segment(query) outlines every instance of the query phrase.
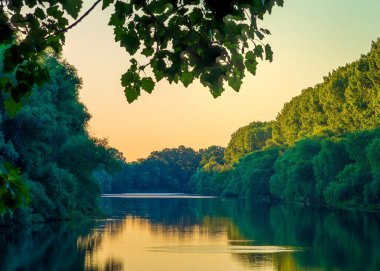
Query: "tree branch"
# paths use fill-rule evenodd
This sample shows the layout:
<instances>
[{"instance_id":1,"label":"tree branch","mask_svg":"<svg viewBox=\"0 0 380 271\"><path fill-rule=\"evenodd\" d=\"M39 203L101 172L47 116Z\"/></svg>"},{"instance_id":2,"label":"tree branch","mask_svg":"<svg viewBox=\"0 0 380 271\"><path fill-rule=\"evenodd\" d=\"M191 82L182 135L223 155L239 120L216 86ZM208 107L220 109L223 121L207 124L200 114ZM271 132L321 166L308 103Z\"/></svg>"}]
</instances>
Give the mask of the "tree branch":
<instances>
[{"instance_id":1,"label":"tree branch","mask_svg":"<svg viewBox=\"0 0 380 271\"><path fill-rule=\"evenodd\" d=\"M66 32L77 25L78 24L97 6L102 0L97 0L84 14L73 23L67 27L63 29L57 31L52 34L48 35L45 39L47 39L53 36L55 36L62 33Z\"/></svg>"}]
</instances>

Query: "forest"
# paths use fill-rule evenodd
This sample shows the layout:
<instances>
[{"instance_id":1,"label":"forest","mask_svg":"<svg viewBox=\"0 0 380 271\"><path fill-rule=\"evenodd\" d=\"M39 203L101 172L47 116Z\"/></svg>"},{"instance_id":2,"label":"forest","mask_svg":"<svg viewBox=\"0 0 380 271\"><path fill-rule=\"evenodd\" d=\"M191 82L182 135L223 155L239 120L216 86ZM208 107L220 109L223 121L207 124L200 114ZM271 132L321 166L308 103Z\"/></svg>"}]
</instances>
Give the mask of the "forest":
<instances>
[{"instance_id":1,"label":"forest","mask_svg":"<svg viewBox=\"0 0 380 271\"><path fill-rule=\"evenodd\" d=\"M62 60L59 55L68 23L62 19L63 14L54 5L33 15L34 23L24 27L34 30L15 44L15 29L3 26L0 48L0 85L1 89L0 136L0 214L5 214L0 223L37 222L55 219L70 219L99 214L97 202L101 193L145 192L182 192L231 197L303 202L362 208L379 208L380 202L380 40L373 42L370 52L357 60L333 71L323 78L323 82L304 90L285 105L274 121L265 122L255 121L233 133L227 147L213 146L197 151L184 146L152 152L147 158L127 163L120 152L108 145L107 140L92 137L86 129L90 116L78 97L81 81L74 67ZM155 79L140 76L141 69L132 57L130 68L121 78L127 100L131 102L140 96L140 91L152 92L155 84L163 78L175 83L182 82L186 87L197 78L217 98L224 90L224 82L236 91L240 89L245 70L255 75L258 58L272 61L272 51L268 44L259 45L242 56L244 49L249 47L246 36L238 34L245 29L260 41L271 32L256 25L234 24L246 15L237 10L235 16L222 23L215 6L208 3L209 17L202 19L195 8L189 13L190 27L180 14L186 6L177 7L174 12L176 23L171 21L168 25L157 23L154 12L158 13L162 7L137 3L133 4L154 21L135 15L140 33L132 33L132 28L120 28L129 12L124 4L118 1L109 24L114 27L115 39L133 56L141 45L146 56L153 58L146 66L151 64ZM187 37L194 34L202 48L184 60L194 41L169 35L164 30L176 30L178 24L190 28L183 33ZM221 40L217 47L203 41L210 39L199 34L210 33L205 26L209 20L215 21L214 28L228 26L225 34L212 33L211 39ZM249 12L261 16L270 11L275 4L282 6L282 1L265 2L253 4ZM56 18L57 38L50 36L50 29L40 28L41 13ZM158 29L162 38L143 37L143 24L148 22ZM171 52L151 51L154 44L167 47L171 42L179 45ZM70 7L62 5L70 15L77 19L80 7L70 14ZM14 25L23 25L22 17L12 18ZM4 15L0 21L0 25L6 25L8 17ZM170 59L171 67L162 64L163 59ZM241 53L235 46L245 41ZM21 7L14 7L14 13L21 13ZM225 57L223 66L216 60ZM192 25L200 24L198 30L192 29ZM33 45L34 39L42 44ZM189 72L190 67L196 72Z\"/></svg>"},{"instance_id":2,"label":"forest","mask_svg":"<svg viewBox=\"0 0 380 271\"><path fill-rule=\"evenodd\" d=\"M373 42L369 53L361 56L358 60L337 69L325 76L322 83L304 90L285 105L274 121L268 122L253 122L232 134L230 142L226 148L214 146L198 152L182 146L176 149L167 149L160 152L153 152L148 158L131 163L125 164L110 187L112 192L147 191L172 191L268 200L294 201L309 204L314 203L345 207L366 208L380 208L380 45L379 41Z\"/></svg>"},{"instance_id":3,"label":"forest","mask_svg":"<svg viewBox=\"0 0 380 271\"><path fill-rule=\"evenodd\" d=\"M170 83L181 84L186 87L198 79L214 98L220 96L227 86L238 92L247 73L255 75L259 61L273 61L272 47L263 40L270 34L269 30L258 26L257 21L262 20L265 14L270 14L275 6L283 7L283 0L258 1L248 2L244 0L231 2L166 0L144 1L96 0L87 8L83 0L31 1L14 1L0 0L0 62L1 142L4 150L0 158L0 215L6 214L13 217L15 209L18 213L30 210L38 215L31 219L42 220L53 218L75 217L82 213L91 213L96 206L93 198L100 193L102 185L96 182L108 184L110 180L109 170L114 159L107 157L114 155L118 165L123 160L121 154L107 145L106 141L92 138L86 130L89 116L78 98L79 79L75 74L75 69L59 59L66 41L66 34L79 24L97 7L103 10L113 8L110 14L108 24L113 30L113 40L124 48L129 57L128 70L120 78L126 100L130 103L138 99L142 92L152 93L156 84L163 79ZM67 83L60 80L56 74L60 70L67 78ZM83 198L77 200L80 189L89 190ZM69 100L59 93L61 88L67 88ZM184 183L177 178L178 184L167 186L179 188ZM136 60L143 56L147 62L142 64ZM79 152L78 158L72 158L74 149ZM59 196L56 202L49 202L55 195ZM38 207L34 206L41 200L45 202ZM185 166L185 178L190 166ZM70 116L69 107L75 108ZM64 108L69 101L71 106ZM149 76L144 70L150 70ZM57 58L57 63L50 59Z\"/></svg>"},{"instance_id":4,"label":"forest","mask_svg":"<svg viewBox=\"0 0 380 271\"><path fill-rule=\"evenodd\" d=\"M202 270L235 271L258 270L380 270L380 41L380 1L321 1L273 0L0 0L0 270L94 270L185 271Z\"/></svg>"},{"instance_id":5,"label":"forest","mask_svg":"<svg viewBox=\"0 0 380 271\"><path fill-rule=\"evenodd\" d=\"M0 224L39 222L55 219L73 219L99 214L97 202L101 191L102 176L119 169L124 158L117 150L110 147L106 140L91 137L87 131L87 126L90 116L85 107L78 99L78 92L81 86L81 81L74 67L57 57L47 53L42 61L44 66L50 73L50 82L40 87L36 87L27 99L23 99L22 107L13 115L5 108L1 108L0 117L0 154L1 172L10 172L10 176L17 176L12 184L7 187L11 192L9 197L20 191L13 191L19 188L24 194L24 198L14 197L9 200L23 200L24 202L14 202L15 205L21 204L22 208L9 212L0 219ZM4 201L0 201L0 210L5 208ZM2 197L7 197L6 191L1 190ZM4 47L0 48L0 54L4 53ZM6 99L6 92L1 99Z\"/></svg>"}]
</instances>

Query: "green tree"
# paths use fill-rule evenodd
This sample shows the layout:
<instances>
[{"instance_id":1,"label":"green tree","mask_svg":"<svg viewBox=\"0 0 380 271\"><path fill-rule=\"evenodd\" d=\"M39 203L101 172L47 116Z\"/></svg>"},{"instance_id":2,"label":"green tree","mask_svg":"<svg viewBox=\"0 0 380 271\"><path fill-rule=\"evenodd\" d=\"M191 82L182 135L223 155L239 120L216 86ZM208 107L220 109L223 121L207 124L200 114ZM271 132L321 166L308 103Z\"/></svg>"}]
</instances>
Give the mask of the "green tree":
<instances>
[{"instance_id":1,"label":"green tree","mask_svg":"<svg viewBox=\"0 0 380 271\"><path fill-rule=\"evenodd\" d=\"M367 204L377 204L378 208L380 204L380 136L371 142L366 149L367 158L370 164L370 167L373 178L371 183L366 185L364 193L365 201Z\"/></svg>"},{"instance_id":2,"label":"green tree","mask_svg":"<svg viewBox=\"0 0 380 271\"><path fill-rule=\"evenodd\" d=\"M297 142L294 148L287 149L282 156L277 159L274 166L275 172L270 181L270 191L275 196L285 200L292 200L309 202L315 199L315 177L312 160L320 152L320 144L319 140L313 139L305 139Z\"/></svg>"},{"instance_id":3,"label":"green tree","mask_svg":"<svg viewBox=\"0 0 380 271\"><path fill-rule=\"evenodd\" d=\"M272 122L253 122L245 127L240 128L231 135L231 139L225 151L224 158L227 164L232 164L238 162L240 158L254 151L263 149L266 144L272 137Z\"/></svg>"},{"instance_id":4,"label":"green tree","mask_svg":"<svg viewBox=\"0 0 380 271\"><path fill-rule=\"evenodd\" d=\"M220 2L213 0L174 0L130 1L98 0L80 16L83 0L31 1L14 1L0 0L0 44L9 43L4 55L4 72L16 74L16 81L7 75L2 77L0 88L10 92L14 101L19 102L21 97L30 92L34 84L46 82L49 71L39 64L40 53L51 47L57 52L61 52L65 39L65 33L84 19L101 2L103 10L113 4L114 11L108 24L114 28L115 39L131 56L137 53L146 57L148 63L140 64L133 56L131 60L129 69L121 78L127 100L131 102L138 98L142 89L150 94L153 90L155 83L165 78L171 83L181 82L187 87L195 78L199 78L203 85L207 87L215 98L224 91L223 83L227 82L230 87L238 92L246 69L252 74L256 73L257 59L264 59L272 61L272 51L269 45L262 42L265 36L270 34L269 30L260 28L257 23L257 19L263 19L264 14L270 13L274 5L282 6L284 0L226 1ZM148 67L153 71L154 77L140 74ZM69 19L75 20L70 25Z\"/></svg>"},{"instance_id":5,"label":"green tree","mask_svg":"<svg viewBox=\"0 0 380 271\"><path fill-rule=\"evenodd\" d=\"M122 170L116 174L113 178L111 191L115 193L136 192L183 192L187 190L187 184L190 178L196 171L201 160L201 155L192 149L180 145L178 148L166 149L152 152L146 159L141 159L135 162L124 164Z\"/></svg>"},{"instance_id":6,"label":"green tree","mask_svg":"<svg viewBox=\"0 0 380 271\"><path fill-rule=\"evenodd\" d=\"M263 42L264 37L270 34L269 30L260 28L257 23L258 19L263 19L264 14L270 13L274 5L282 6L284 0L224 1L220 2L213 0L154 0L146 1L134 0L128 1L96 0L90 8L80 16L83 0L58 0L54 1L40 0L36 1L24 0L0 0L0 53L2 57L0 75L0 84L1 100L8 112L13 115L19 110L25 97L29 95L35 85L41 86L52 77L43 62L44 53L50 48L59 54L62 50L66 32L77 25L98 5L102 3L103 10L113 4L114 11L108 24L114 28L114 38L131 56L138 54L146 57L146 63L141 65L133 56L128 71L121 78L121 83L125 89L125 95L129 103L136 100L143 90L151 94L156 83L164 78L170 82L181 83L186 87L197 78L217 98L224 90L224 81L236 91L240 89L246 70L255 76L258 59L272 60L273 54L270 45ZM12 171L13 177L2 169L1 174L0 192L6 196L18 191L16 183L11 184L11 179L18 179L17 171ZM148 67L154 76L146 76L144 70ZM24 202L22 192L16 202ZM2 197L4 208L8 205Z\"/></svg>"},{"instance_id":7,"label":"green tree","mask_svg":"<svg viewBox=\"0 0 380 271\"><path fill-rule=\"evenodd\" d=\"M369 53L361 56L359 60L355 61L337 69L324 78L323 82L311 88L306 89L302 91L301 95L294 97L290 102L286 103L273 124L273 141L280 145L292 145L299 139L316 135L329 136L336 134L343 134L359 130L374 129L380 125L380 97L379 93L380 89L379 68L380 56L380 40L373 42Z\"/></svg>"},{"instance_id":8,"label":"green tree","mask_svg":"<svg viewBox=\"0 0 380 271\"><path fill-rule=\"evenodd\" d=\"M315 173L316 181L316 195L319 200L323 200L323 193L330 183L336 180L338 174L345 166L351 162L348 156L348 154L341 139L337 140L331 139L325 139L321 144L321 150L318 155L314 158L313 163L313 168Z\"/></svg>"},{"instance_id":9,"label":"green tree","mask_svg":"<svg viewBox=\"0 0 380 271\"><path fill-rule=\"evenodd\" d=\"M277 160L281 152L281 149L277 147L273 147L262 151L257 151L250 154L243 158L238 165L237 169L240 173L243 189L239 193L240 197L249 198L270 199L272 196L270 192L270 180L271 176L275 173L274 168L275 161Z\"/></svg>"},{"instance_id":10,"label":"green tree","mask_svg":"<svg viewBox=\"0 0 380 271\"><path fill-rule=\"evenodd\" d=\"M8 217L4 218L4 222L15 221L27 222L31 220L38 221L78 217L97 212L97 201L100 190L100 180L96 178L96 172L103 170L109 173L117 169L122 158L120 153L109 147L106 141L92 138L88 134L86 127L90 116L83 104L79 103L78 92L81 82L72 66L51 56L46 56L43 64L45 68L49 69L51 76L50 82L39 88L35 88L29 98L15 116L11 117L3 108L1 114L0 135L0 162L7 166L5 161L9 161L18 168L10 167L4 167L10 179L16 183L5 184L4 187L9 187L13 190L12 202L8 201L6 193L1 195L2 201L9 205L1 207L7 210L22 206L26 208L16 212L12 219ZM15 200L30 198L30 206L24 206ZM23 190L17 191L14 187L19 188L18 184L22 184L21 189L28 189L28 194ZM12 205L14 201L18 205Z\"/></svg>"}]
</instances>

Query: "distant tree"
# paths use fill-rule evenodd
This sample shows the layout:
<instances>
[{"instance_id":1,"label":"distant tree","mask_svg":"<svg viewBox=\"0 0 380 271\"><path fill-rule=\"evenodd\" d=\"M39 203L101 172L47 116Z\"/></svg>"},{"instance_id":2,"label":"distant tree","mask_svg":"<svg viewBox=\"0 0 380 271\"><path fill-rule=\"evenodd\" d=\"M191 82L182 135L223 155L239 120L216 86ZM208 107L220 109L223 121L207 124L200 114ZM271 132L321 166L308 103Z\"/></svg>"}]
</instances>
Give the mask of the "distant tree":
<instances>
[{"instance_id":1,"label":"distant tree","mask_svg":"<svg viewBox=\"0 0 380 271\"><path fill-rule=\"evenodd\" d=\"M196 171L199 166L201 158L200 154L192 149L180 145L178 148L167 148L160 151L153 151L147 158L138 160L137 162L128 163L124 165L121 171L114 175L110 190L115 193L130 192L184 192L187 188L187 184L190 178Z\"/></svg>"}]
</instances>

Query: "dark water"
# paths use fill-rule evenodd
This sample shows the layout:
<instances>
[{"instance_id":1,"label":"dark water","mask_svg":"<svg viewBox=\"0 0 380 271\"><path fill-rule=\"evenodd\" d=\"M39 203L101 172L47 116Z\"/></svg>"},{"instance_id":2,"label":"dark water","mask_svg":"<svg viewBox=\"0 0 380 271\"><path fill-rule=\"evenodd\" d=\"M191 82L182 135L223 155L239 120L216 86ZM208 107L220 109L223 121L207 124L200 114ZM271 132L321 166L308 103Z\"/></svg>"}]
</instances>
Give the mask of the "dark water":
<instances>
[{"instance_id":1,"label":"dark water","mask_svg":"<svg viewBox=\"0 0 380 271\"><path fill-rule=\"evenodd\" d=\"M102 198L102 205L109 218L104 220L37 225L24 229L0 229L0 270L134 270L138 271L151 270L165 271L178 270L226 270L230 271L255 270L380 270L380 218L378 214L320 209L296 206L254 204L247 201L224 199L200 198Z\"/></svg>"}]
</instances>

